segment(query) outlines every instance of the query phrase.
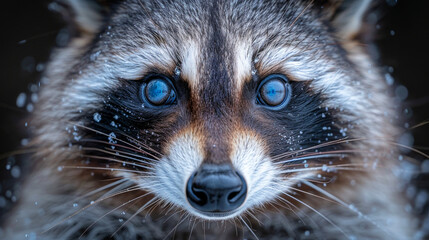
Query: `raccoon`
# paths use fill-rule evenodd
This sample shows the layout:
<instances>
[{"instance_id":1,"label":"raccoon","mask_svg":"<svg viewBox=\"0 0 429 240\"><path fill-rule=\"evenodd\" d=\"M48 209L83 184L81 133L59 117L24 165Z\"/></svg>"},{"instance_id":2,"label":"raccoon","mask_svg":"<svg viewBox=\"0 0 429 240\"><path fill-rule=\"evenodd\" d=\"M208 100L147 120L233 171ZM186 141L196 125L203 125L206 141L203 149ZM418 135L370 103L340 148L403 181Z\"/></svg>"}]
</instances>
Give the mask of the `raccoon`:
<instances>
[{"instance_id":1,"label":"raccoon","mask_svg":"<svg viewBox=\"0 0 429 240\"><path fill-rule=\"evenodd\" d=\"M298 0L198 1L134 0L112 1L59 0L50 5L66 16L72 36L67 46L54 50L43 79L40 97L29 124L35 129L31 143L38 150L28 161L32 163L32 172L28 175L18 204L8 217L3 239L378 239L410 239L415 229L413 217L405 209L405 200L399 188L396 138L399 133L395 103L376 63L371 59L365 40L371 33L364 19L376 2L368 0Z\"/></svg>"}]
</instances>

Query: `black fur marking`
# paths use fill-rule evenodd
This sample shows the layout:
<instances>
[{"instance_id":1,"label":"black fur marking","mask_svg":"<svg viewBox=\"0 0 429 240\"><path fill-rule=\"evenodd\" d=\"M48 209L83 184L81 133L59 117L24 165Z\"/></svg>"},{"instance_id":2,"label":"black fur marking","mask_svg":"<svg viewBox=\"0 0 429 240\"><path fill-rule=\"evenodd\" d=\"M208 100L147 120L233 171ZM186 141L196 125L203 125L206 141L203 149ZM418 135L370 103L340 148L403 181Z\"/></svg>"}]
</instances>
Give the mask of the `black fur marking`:
<instances>
[{"instance_id":1,"label":"black fur marking","mask_svg":"<svg viewBox=\"0 0 429 240\"><path fill-rule=\"evenodd\" d=\"M242 120L246 125L260 134L267 143L269 147L269 154L273 157L280 154L303 149L315 146L319 144L344 138L338 127L340 124L334 116L334 110L322 108L324 99L318 94L314 94L305 82L291 82L292 88L292 97L289 103L284 109L273 111L257 104L253 100L253 106L244 109L242 113ZM256 95L255 90L257 82L249 82L245 89L243 99L255 99ZM333 146L315 149L310 150L319 152L340 149L344 147L340 145L333 145Z\"/></svg>"},{"instance_id":2,"label":"black fur marking","mask_svg":"<svg viewBox=\"0 0 429 240\"><path fill-rule=\"evenodd\" d=\"M201 79L204 86L201 91L201 94L204 106L201 107L198 114L203 122L206 133L206 157L204 161L207 163L222 163L229 162L229 147L225 139L227 130L226 127L231 124L226 123L230 115L230 111L233 104L232 97L231 77L227 65L231 63L233 58L228 51L227 43L221 29L219 5L214 2L210 10L209 25L209 37L205 47L206 48L204 57L205 61L203 75L207 79Z\"/></svg>"}]
</instances>

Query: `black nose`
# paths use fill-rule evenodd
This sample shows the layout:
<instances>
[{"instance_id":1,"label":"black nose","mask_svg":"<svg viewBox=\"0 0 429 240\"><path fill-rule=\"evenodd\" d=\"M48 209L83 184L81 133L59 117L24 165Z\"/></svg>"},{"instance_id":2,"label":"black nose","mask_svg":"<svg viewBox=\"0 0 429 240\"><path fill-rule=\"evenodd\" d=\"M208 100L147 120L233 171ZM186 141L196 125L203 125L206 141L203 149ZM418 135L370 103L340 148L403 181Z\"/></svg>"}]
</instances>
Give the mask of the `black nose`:
<instances>
[{"instance_id":1,"label":"black nose","mask_svg":"<svg viewBox=\"0 0 429 240\"><path fill-rule=\"evenodd\" d=\"M247 191L247 187L244 178L237 172L233 170L231 166L227 165L217 165L205 164L200 167L200 169L191 176L188 181L186 191L188 201L193 207L201 211L213 213L214 212L227 212L238 208L244 202Z\"/></svg>"}]
</instances>

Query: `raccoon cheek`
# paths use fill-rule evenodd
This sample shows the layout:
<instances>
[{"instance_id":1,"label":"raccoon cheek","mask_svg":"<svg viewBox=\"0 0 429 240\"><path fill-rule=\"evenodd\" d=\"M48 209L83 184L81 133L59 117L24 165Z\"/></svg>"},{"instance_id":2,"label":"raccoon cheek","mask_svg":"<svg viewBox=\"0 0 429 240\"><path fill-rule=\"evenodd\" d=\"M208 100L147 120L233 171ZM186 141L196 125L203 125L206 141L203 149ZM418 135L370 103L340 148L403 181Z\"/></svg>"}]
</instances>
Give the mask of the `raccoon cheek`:
<instances>
[{"instance_id":1,"label":"raccoon cheek","mask_svg":"<svg viewBox=\"0 0 429 240\"><path fill-rule=\"evenodd\" d=\"M149 189L166 201L182 207L187 208L188 204L186 198L186 182L194 171L200 166L204 159L203 149L204 141L201 135L196 131L191 128L181 131L169 141L165 156L156 163L154 173L156 177L154 179L158 182L154 185L159 186Z\"/></svg>"},{"instance_id":2,"label":"raccoon cheek","mask_svg":"<svg viewBox=\"0 0 429 240\"><path fill-rule=\"evenodd\" d=\"M232 145L232 149L230 157L233 165L236 170L242 174L248 185L248 192L247 201L244 206L247 208L276 199L274 198L278 195L286 189L279 188L279 186L276 182L281 178L280 173L280 169L275 166L268 155L266 146L263 140L256 134L250 131L242 131L233 133Z\"/></svg>"}]
</instances>

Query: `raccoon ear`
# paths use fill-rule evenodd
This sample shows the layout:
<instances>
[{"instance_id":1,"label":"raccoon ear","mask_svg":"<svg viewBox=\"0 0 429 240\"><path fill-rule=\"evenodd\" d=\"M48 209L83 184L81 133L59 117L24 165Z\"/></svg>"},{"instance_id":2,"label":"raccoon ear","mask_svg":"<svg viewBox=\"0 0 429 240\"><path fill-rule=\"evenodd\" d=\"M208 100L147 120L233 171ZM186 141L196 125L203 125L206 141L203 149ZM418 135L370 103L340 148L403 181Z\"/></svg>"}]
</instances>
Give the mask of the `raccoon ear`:
<instances>
[{"instance_id":1,"label":"raccoon ear","mask_svg":"<svg viewBox=\"0 0 429 240\"><path fill-rule=\"evenodd\" d=\"M326 14L332 23L332 24L338 35L341 39L348 40L352 39L356 37L362 32L364 23L364 19L367 15L369 9L374 1L370 0L324 0L322 5Z\"/></svg>"},{"instance_id":2,"label":"raccoon ear","mask_svg":"<svg viewBox=\"0 0 429 240\"><path fill-rule=\"evenodd\" d=\"M72 35L85 34L93 34L98 32L103 24L105 17L111 10L113 4L118 2L118 0L55 0L49 5L49 9L58 12L62 15L71 31Z\"/></svg>"}]
</instances>

